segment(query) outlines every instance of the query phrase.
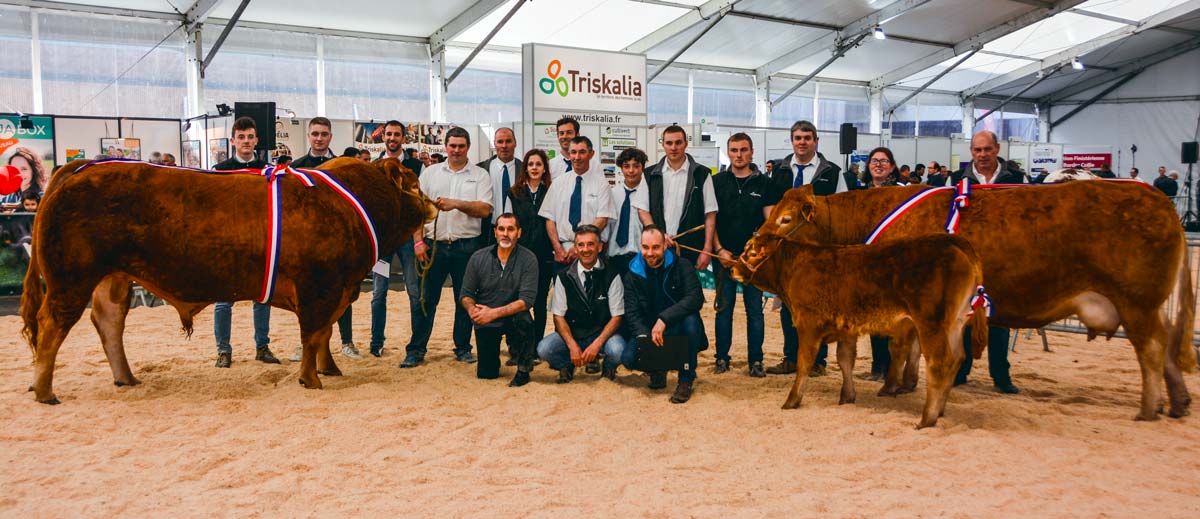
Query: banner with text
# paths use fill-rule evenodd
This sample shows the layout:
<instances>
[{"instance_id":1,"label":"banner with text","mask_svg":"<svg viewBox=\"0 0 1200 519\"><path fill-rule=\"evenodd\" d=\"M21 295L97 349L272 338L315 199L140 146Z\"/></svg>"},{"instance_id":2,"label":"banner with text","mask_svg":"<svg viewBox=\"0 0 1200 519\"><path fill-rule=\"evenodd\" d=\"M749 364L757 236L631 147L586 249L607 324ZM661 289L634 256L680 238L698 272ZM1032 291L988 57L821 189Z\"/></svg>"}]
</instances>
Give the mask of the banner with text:
<instances>
[{"instance_id":1,"label":"banner with text","mask_svg":"<svg viewBox=\"0 0 1200 519\"><path fill-rule=\"evenodd\" d=\"M553 122L563 117L575 118L581 123L590 123L638 126L646 124L647 99L646 60L644 55L525 43L523 47L523 110L526 120L537 122Z\"/></svg>"},{"instance_id":2,"label":"banner with text","mask_svg":"<svg viewBox=\"0 0 1200 519\"><path fill-rule=\"evenodd\" d=\"M1112 164L1112 153L1078 153L1076 154L1063 154L1063 167L1069 168L1090 169L1099 169L1106 164Z\"/></svg>"},{"instance_id":3,"label":"banner with text","mask_svg":"<svg viewBox=\"0 0 1200 519\"><path fill-rule=\"evenodd\" d=\"M1032 145L1030 152L1030 173L1052 172L1062 169L1062 163L1063 157L1061 145Z\"/></svg>"}]
</instances>

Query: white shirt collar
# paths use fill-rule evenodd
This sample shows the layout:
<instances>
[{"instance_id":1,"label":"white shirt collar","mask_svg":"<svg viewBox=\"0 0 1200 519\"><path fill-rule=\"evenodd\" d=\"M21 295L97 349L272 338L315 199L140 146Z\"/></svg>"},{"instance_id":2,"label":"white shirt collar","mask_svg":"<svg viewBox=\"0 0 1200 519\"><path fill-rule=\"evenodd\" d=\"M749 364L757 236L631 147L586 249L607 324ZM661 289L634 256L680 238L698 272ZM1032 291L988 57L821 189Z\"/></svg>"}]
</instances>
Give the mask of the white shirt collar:
<instances>
[{"instance_id":1,"label":"white shirt collar","mask_svg":"<svg viewBox=\"0 0 1200 519\"><path fill-rule=\"evenodd\" d=\"M644 175L635 187L629 188L623 178L615 185L620 187L623 190L628 189L631 191L637 191L643 185L644 181Z\"/></svg>"},{"instance_id":2,"label":"white shirt collar","mask_svg":"<svg viewBox=\"0 0 1200 519\"><path fill-rule=\"evenodd\" d=\"M985 179L984 175L978 171L976 167L974 162L971 162L972 173L979 182L983 184L994 182L995 178L999 175L1000 171L999 165L998 163L997 168L993 175L991 181Z\"/></svg>"},{"instance_id":3,"label":"white shirt collar","mask_svg":"<svg viewBox=\"0 0 1200 519\"><path fill-rule=\"evenodd\" d=\"M515 154L510 161L506 162L501 161L497 155L493 162L501 167L505 166L509 166L511 169L515 163L516 158Z\"/></svg>"},{"instance_id":4,"label":"white shirt collar","mask_svg":"<svg viewBox=\"0 0 1200 519\"><path fill-rule=\"evenodd\" d=\"M810 161L806 163L800 163L797 156L793 154L789 165L789 169L791 169L794 175L795 169L794 171L795 166L800 165L806 166L806 172L809 171L807 167L811 166L815 166L819 164L819 159L818 154L814 153Z\"/></svg>"},{"instance_id":5,"label":"white shirt collar","mask_svg":"<svg viewBox=\"0 0 1200 519\"><path fill-rule=\"evenodd\" d=\"M677 173L690 171L691 169L690 159L685 156L685 159L680 169L673 169L670 165L670 160L664 158L663 167L663 173L666 174L677 174Z\"/></svg>"},{"instance_id":6,"label":"white shirt collar","mask_svg":"<svg viewBox=\"0 0 1200 519\"><path fill-rule=\"evenodd\" d=\"M585 277L585 273L594 271L600 264L599 258L597 258L597 262L593 265L592 269L586 269L583 265L581 261L577 261L577 270L581 283Z\"/></svg>"}]
</instances>

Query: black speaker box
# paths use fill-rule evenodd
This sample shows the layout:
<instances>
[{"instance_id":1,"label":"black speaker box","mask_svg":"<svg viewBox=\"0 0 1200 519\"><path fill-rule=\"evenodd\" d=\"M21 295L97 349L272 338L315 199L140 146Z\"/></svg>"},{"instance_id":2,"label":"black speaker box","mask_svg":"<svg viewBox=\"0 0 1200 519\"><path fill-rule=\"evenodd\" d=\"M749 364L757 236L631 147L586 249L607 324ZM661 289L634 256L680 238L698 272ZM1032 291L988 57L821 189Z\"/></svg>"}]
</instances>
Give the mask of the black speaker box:
<instances>
[{"instance_id":1,"label":"black speaker box","mask_svg":"<svg viewBox=\"0 0 1200 519\"><path fill-rule=\"evenodd\" d=\"M850 155L857 147L857 128L850 123L842 123L840 127L840 153L844 155Z\"/></svg>"},{"instance_id":2,"label":"black speaker box","mask_svg":"<svg viewBox=\"0 0 1200 519\"><path fill-rule=\"evenodd\" d=\"M235 102L235 119L245 116L254 120L258 139L256 150L269 152L275 150L276 140L275 122L276 116L275 102Z\"/></svg>"},{"instance_id":3,"label":"black speaker box","mask_svg":"<svg viewBox=\"0 0 1200 519\"><path fill-rule=\"evenodd\" d=\"M1191 142L1183 142L1181 150L1181 162L1184 164L1193 164L1197 163L1198 157L1198 142L1193 141Z\"/></svg>"}]
</instances>

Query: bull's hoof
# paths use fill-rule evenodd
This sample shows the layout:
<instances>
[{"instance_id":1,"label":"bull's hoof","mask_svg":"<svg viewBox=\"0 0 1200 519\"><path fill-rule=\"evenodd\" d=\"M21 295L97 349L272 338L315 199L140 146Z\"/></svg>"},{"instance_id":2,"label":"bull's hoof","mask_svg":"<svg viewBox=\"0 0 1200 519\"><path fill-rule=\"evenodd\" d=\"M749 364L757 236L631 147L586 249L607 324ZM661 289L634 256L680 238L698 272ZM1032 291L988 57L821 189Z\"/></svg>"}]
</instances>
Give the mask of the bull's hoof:
<instances>
[{"instance_id":1,"label":"bull's hoof","mask_svg":"<svg viewBox=\"0 0 1200 519\"><path fill-rule=\"evenodd\" d=\"M856 403L856 395L848 395L850 396L842 395L839 400L839 405L852 404Z\"/></svg>"},{"instance_id":2,"label":"bull's hoof","mask_svg":"<svg viewBox=\"0 0 1200 519\"><path fill-rule=\"evenodd\" d=\"M937 422L937 418L929 419L923 419L917 424L916 429L918 430L930 427L936 426Z\"/></svg>"},{"instance_id":3,"label":"bull's hoof","mask_svg":"<svg viewBox=\"0 0 1200 519\"><path fill-rule=\"evenodd\" d=\"M35 390L34 386L33 385L29 385L31 386L28 386L27 392L34 392Z\"/></svg>"},{"instance_id":4,"label":"bull's hoof","mask_svg":"<svg viewBox=\"0 0 1200 519\"><path fill-rule=\"evenodd\" d=\"M61 403L56 397L52 395L47 399L38 399L38 402L43 404L50 405L57 405Z\"/></svg>"},{"instance_id":5,"label":"bull's hoof","mask_svg":"<svg viewBox=\"0 0 1200 519\"><path fill-rule=\"evenodd\" d=\"M800 402L798 399L794 401L790 399L783 404L782 409L787 410L791 410L796 409L800 406Z\"/></svg>"},{"instance_id":6,"label":"bull's hoof","mask_svg":"<svg viewBox=\"0 0 1200 519\"><path fill-rule=\"evenodd\" d=\"M1189 415L1190 413L1189 409L1185 406L1180 407L1172 406L1167 414L1172 418L1181 418Z\"/></svg>"},{"instance_id":7,"label":"bull's hoof","mask_svg":"<svg viewBox=\"0 0 1200 519\"><path fill-rule=\"evenodd\" d=\"M142 383L138 378L132 378L128 381L114 380L114 385L117 387L124 387L128 386L130 387L138 385Z\"/></svg>"},{"instance_id":8,"label":"bull's hoof","mask_svg":"<svg viewBox=\"0 0 1200 519\"><path fill-rule=\"evenodd\" d=\"M881 388L877 394L877 396L882 397L889 396L894 397L899 394L899 388L890 388L885 386Z\"/></svg>"},{"instance_id":9,"label":"bull's hoof","mask_svg":"<svg viewBox=\"0 0 1200 519\"><path fill-rule=\"evenodd\" d=\"M1134 417L1134 421L1155 421L1159 419L1158 413L1150 413L1148 416L1144 413L1140 413Z\"/></svg>"},{"instance_id":10,"label":"bull's hoof","mask_svg":"<svg viewBox=\"0 0 1200 519\"><path fill-rule=\"evenodd\" d=\"M317 372L321 375L334 377L338 377L343 376L343 374L340 369L336 368L332 368L334 369L329 369Z\"/></svg>"},{"instance_id":11,"label":"bull's hoof","mask_svg":"<svg viewBox=\"0 0 1200 519\"><path fill-rule=\"evenodd\" d=\"M315 377L311 380L307 380L302 376L298 381L300 385L308 389L322 389L322 385L320 381Z\"/></svg>"},{"instance_id":12,"label":"bull's hoof","mask_svg":"<svg viewBox=\"0 0 1200 519\"><path fill-rule=\"evenodd\" d=\"M915 392L916 388L914 387L905 387L901 386L903 387L898 388L895 393L897 396L902 394L906 394Z\"/></svg>"}]
</instances>

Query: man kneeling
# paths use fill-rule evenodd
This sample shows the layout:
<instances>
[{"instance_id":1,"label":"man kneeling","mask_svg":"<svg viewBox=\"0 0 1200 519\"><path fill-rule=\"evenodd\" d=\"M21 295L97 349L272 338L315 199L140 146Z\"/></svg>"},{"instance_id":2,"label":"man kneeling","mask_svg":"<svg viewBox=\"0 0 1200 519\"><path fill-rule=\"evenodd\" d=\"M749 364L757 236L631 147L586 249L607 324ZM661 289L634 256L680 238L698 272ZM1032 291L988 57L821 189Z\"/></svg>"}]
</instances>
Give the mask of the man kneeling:
<instances>
[{"instance_id":1,"label":"man kneeling","mask_svg":"<svg viewBox=\"0 0 1200 519\"><path fill-rule=\"evenodd\" d=\"M662 230L654 224L644 228L641 237L641 253L634 257L624 278L626 307L625 323L632 338L629 350L636 350L635 346L637 337L649 337L655 345L661 347L664 343L664 337L686 336L688 344L688 358L679 373L679 384L670 399L671 403L685 403L690 399L695 381L698 352L707 349L707 338L699 312L704 303L704 297L692 264L687 259L677 256L665 247L666 237ZM654 390L666 387L666 372L652 372L649 387ZM637 358L635 353L626 356Z\"/></svg>"},{"instance_id":2,"label":"man kneeling","mask_svg":"<svg viewBox=\"0 0 1200 519\"><path fill-rule=\"evenodd\" d=\"M538 355L560 373L557 383L567 383L573 379L575 368L593 362L603 350L605 356L601 375L613 380L622 357L627 354L625 341L618 333L624 311L623 299L624 288L620 278L611 274L600 259L600 229L593 225L583 224L575 229L575 248L578 257L555 277L550 309L556 331L545 337L537 346Z\"/></svg>"},{"instance_id":3,"label":"man kneeling","mask_svg":"<svg viewBox=\"0 0 1200 519\"><path fill-rule=\"evenodd\" d=\"M472 255L466 267L460 302L474 324L478 350L477 377L483 379L499 378L500 362L500 342L502 335L507 337L510 351L517 364L517 372L509 385L515 387L528 383L534 357L533 346L537 338L528 336L534 328L530 312L537 293L538 260L531 251L517 244L521 231L517 218L511 212L498 216L494 229L496 244L477 251Z\"/></svg>"}]
</instances>

